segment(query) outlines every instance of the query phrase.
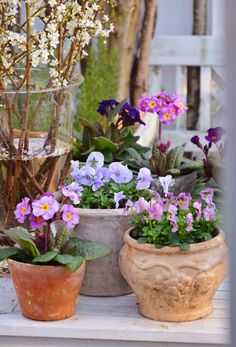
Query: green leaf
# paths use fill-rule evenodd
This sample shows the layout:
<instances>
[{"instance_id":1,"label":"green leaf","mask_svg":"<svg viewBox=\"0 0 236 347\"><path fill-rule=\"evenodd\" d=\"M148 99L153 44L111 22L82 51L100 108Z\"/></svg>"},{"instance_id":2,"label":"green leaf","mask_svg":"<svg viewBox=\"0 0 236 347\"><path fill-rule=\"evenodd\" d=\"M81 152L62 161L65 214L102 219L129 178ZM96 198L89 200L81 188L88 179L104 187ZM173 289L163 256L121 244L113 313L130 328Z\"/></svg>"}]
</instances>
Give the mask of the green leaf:
<instances>
[{"instance_id":1,"label":"green leaf","mask_svg":"<svg viewBox=\"0 0 236 347\"><path fill-rule=\"evenodd\" d=\"M109 255L112 254L112 253L111 249L101 244L85 240L83 240L76 238L71 238L69 242L69 247L71 247L71 245L76 245L76 254L83 257L86 260L92 260L101 258Z\"/></svg>"},{"instance_id":2,"label":"green leaf","mask_svg":"<svg viewBox=\"0 0 236 347\"><path fill-rule=\"evenodd\" d=\"M167 175L177 176L181 174L181 171L178 169L168 169L166 172Z\"/></svg>"},{"instance_id":3,"label":"green leaf","mask_svg":"<svg viewBox=\"0 0 236 347\"><path fill-rule=\"evenodd\" d=\"M141 237L137 239L137 243L142 244L146 243L147 241L146 237Z\"/></svg>"},{"instance_id":4,"label":"green leaf","mask_svg":"<svg viewBox=\"0 0 236 347\"><path fill-rule=\"evenodd\" d=\"M104 159L106 163L111 163L113 160L113 156L111 151L107 150L103 150Z\"/></svg>"},{"instance_id":5,"label":"green leaf","mask_svg":"<svg viewBox=\"0 0 236 347\"><path fill-rule=\"evenodd\" d=\"M67 254L57 254L55 258L53 259L57 262L64 265L71 263L74 259L75 258L71 255Z\"/></svg>"},{"instance_id":6,"label":"green leaf","mask_svg":"<svg viewBox=\"0 0 236 347\"><path fill-rule=\"evenodd\" d=\"M166 160L166 168L169 169L179 168L182 162L185 149L185 143L184 145L178 146L172 149L167 153Z\"/></svg>"},{"instance_id":7,"label":"green leaf","mask_svg":"<svg viewBox=\"0 0 236 347\"><path fill-rule=\"evenodd\" d=\"M191 246L187 243L179 243L179 245L180 249L184 251L188 251L190 247Z\"/></svg>"},{"instance_id":8,"label":"green leaf","mask_svg":"<svg viewBox=\"0 0 236 347\"><path fill-rule=\"evenodd\" d=\"M9 247L7 248L1 248L0 251L0 261L1 261L5 259L11 258L13 256L18 254L20 249L15 247Z\"/></svg>"},{"instance_id":9,"label":"green leaf","mask_svg":"<svg viewBox=\"0 0 236 347\"><path fill-rule=\"evenodd\" d=\"M97 151L109 150L109 151L113 152L117 151L119 147L118 144L115 143L111 141L111 140L101 136L102 137L94 137L93 140L95 147Z\"/></svg>"},{"instance_id":10,"label":"green leaf","mask_svg":"<svg viewBox=\"0 0 236 347\"><path fill-rule=\"evenodd\" d=\"M25 250L33 257L35 257L39 255L40 253L35 244L32 240L32 235L25 229L21 227L16 227L4 231L5 235L15 242L20 245L21 248Z\"/></svg>"},{"instance_id":11,"label":"green leaf","mask_svg":"<svg viewBox=\"0 0 236 347\"><path fill-rule=\"evenodd\" d=\"M72 258L74 259L70 262L70 263L66 265L69 271L71 272L75 272L82 264L84 260L84 258L80 256L76 256Z\"/></svg>"},{"instance_id":12,"label":"green leaf","mask_svg":"<svg viewBox=\"0 0 236 347\"><path fill-rule=\"evenodd\" d=\"M58 254L56 251L51 251L47 252L45 254L39 255L32 260L33 263L47 263L54 259Z\"/></svg>"},{"instance_id":13,"label":"green leaf","mask_svg":"<svg viewBox=\"0 0 236 347\"><path fill-rule=\"evenodd\" d=\"M152 152L152 156L150 160L150 165L152 173L157 174L160 176L165 175L166 167L166 155L163 153L157 148L153 148Z\"/></svg>"},{"instance_id":14,"label":"green leaf","mask_svg":"<svg viewBox=\"0 0 236 347\"><path fill-rule=\"evenodd\" d=\"M90 130L90 134L94 134L92 135L96 136L98 135L98 129L92 124L87 120L83 118L80 117L79 119L80 123L84 126L85 129L85 127Z\"/></svg>"},{"instance_id":15,"label":"green leaf","mask_svg":"<svg viewBox=\"0 0 236 347\"><path fill-rule=\"evenodd\" d=\"M181 173L188 173L194 171L199 171L203 169L204 167L204 165L203 160L191 160L183 157L182 163L180 167Z\"/></svg>"},{"instance_id":16,"label":"green leaf","mask_svg":"<svg viewBox=\"0 0 236 347\"><path fill-rule=\"evenodd\" d=\"M69 239L69 235L68 231L66 227L62 228L58 231L57 232L55 239L55 246L54 246L59 252L63 246Z\"/></svg>"}]
</instances>

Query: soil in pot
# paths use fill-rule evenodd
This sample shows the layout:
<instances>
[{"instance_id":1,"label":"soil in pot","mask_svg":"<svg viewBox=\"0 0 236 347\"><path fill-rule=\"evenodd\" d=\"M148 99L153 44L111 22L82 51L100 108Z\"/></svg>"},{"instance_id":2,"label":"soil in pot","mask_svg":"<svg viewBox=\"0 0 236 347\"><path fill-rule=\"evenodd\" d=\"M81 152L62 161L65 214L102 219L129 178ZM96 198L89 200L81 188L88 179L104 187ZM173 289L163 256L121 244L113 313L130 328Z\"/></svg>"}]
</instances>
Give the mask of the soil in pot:
<instances>
[{"instance_id":1,"label":"soil in pot","mask_svg":"<svg viewBox=\"0 0 236 347\"><path fill-rule=\"evenodd\" d=\"M224 241L224 232L218 229L217 236L210 240L200 243L191 245L189 251L185 252L176 247L165 247L158 249L154 246L150 244L139 244L130 235L131 230L128 230L125 235L125 243L120 252L120 268L123 275L126 279L137 296L139 303L139 310L142 315L154 320L176 322L190 321L202 318L208 315L212 312L212 300L217 289L227 273L228 265L228 252L227 247Z\"/></svg>"},{"instance_id":2,"label":"soil in pot","mask_svg":"<svg viewBox=\"0 0 236 347\"><path fill-rule=\"evenodd\" d=\"M34 320L49 321L59 320L67 318L73 315L76 309L76 300L79 293L86 265L85 262L74 272L71 273L65 266L52 266L27 264L10 260L9 261L9 267L12 278L19 302L22 314L26 317Z\"/></svg>"}]
</instances>

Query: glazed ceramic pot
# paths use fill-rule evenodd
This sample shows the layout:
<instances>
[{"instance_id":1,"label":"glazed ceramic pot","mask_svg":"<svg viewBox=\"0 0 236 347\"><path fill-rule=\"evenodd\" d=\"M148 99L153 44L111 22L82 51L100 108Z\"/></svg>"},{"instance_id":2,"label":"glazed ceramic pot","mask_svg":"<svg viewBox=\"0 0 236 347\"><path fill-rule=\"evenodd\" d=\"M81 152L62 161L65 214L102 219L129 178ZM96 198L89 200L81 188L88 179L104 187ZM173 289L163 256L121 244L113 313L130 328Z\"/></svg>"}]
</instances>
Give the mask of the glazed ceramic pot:
<instances>
[{"instance_id":1,"label":"glazed ceramic pot","mask_svg":"<svg viewBox=\"0 0 236 347\"><path fill-rule=\"evenodd\" d=\"M86 271L81 289L81 294L92 296L119 296L128 294L132 292L130 287L120 272L118 260L119 258L119 252L123 244L124 234L129 225L128 223L132 218L131 214L124 216L124 211L122 207L121 209L77 209L80 217L80 222L76 227L74 231L74 235L79 238L103 244L112 250L112 255L99 259L95 261L91 261L87 264Z\"/></svg>"},{"instance_id":2,"label":"glazed ceramic pot","mask_svg":"<svg viewBox=\"0 0 236 347\"><path fill-rule=\"evenodd\" d=\"M86 265L85 262L74 272L70 272L65 266L57 266L35 265L9 260L9 267L14 286L17 294L22 314L26 317L34 320L49 321L59 320L67 318L73 315L76 309L76 300L79 293Z\"/></svg>"},{"instance_id":3,"label":"glazed ceramic pot","mask_svg":"<svg viewBox=\"0 0 236 347\"><path fill-rule=\"evenodd\" d=\"M197 177L197 172L191 172L191 173L184 175L174 177L175 182L174 185L169 188L169 191L172 192L176 195L177 195L182 192L191 192L194 188ZM158 193L163 194L163 190L160 183L159 179L157 176L153 176L153 180L151 186L152 189L157 191Z\"/></svg>"},{"instance_id":4,"label":"glazed ceramic pot","mask_svg":"<svg viewBox=\"0 0 236 347\"><path fill-rule=\"evenodd\" d=\"M123 275L126 279L135 293L138 299L140 313L146 317L155 320L175 322L189 321L199 319L208 315L212 312L212 300L217 289L227 273L228 267L228 251L224 239L224 234L222 230L216 229L216 236L210 240L200 243L190 245L189 251L185 252L177 247L164 247L158 250L154 245L148 244L140 244L130 236L131 229L129 229L124 236L125 243L120 252L120 268Z\"/></svg>"}]
</instances>

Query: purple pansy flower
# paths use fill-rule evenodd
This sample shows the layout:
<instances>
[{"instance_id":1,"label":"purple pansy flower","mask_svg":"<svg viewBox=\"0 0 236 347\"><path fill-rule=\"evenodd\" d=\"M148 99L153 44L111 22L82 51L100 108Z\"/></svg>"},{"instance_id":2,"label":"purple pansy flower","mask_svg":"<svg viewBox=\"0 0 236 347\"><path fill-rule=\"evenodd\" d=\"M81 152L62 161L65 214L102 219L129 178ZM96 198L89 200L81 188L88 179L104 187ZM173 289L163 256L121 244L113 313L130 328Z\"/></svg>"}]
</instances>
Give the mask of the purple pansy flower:
<instances>
[{"instance_id":1,"label":"purple pansy flower","mask_svg":"<svg viewBox=\"0 0 236 347\"><path fill-rule=\"evenodd\" d=\"M72 229L76 225L79 223L79 217L78 213L75 208L72 205L66 204L62 206L62 219L66 224L68 229Z\"/></svg>"},{"instance_id":2,"label":"purple pansy flower","mask_svg":"<svg viewBox=\"0 0 236 347\"><path fill-rule=\"evenodd\" d=\"M214 190L211 188L206 188L200 192L200 195L203 201L204 200L208 205L212 205L213 201Z\"/></svg>"},{"instance_id":3,"label":"purple pansy flower","mask_svg":"<svg viewBox=\"0 0 236 347\"><path fill-rule=\"evenodd\" d=\"M163 209L161 205L162 204L156 203L154 204L153 204L149 207L147 211L150 219L153 220L161 220L163 213Z\"/></svg>"},{"instance_id":4,"label":"purple pansy flower","mask_svg":"<svg viewBox=\"0 0 236 347\"><path fill-rule=\"evenodd\" d=\"M95 152L93 152L90 153L86 161L86 165L91 167L95 169L103 167L104 163L104 155L102 153L93 151Z\"/></svg>"},{"instance_id":5,"label":"purple pansy flower","mask_svg":"<svg viewBox=\"0 0 236 347\"><path fill-rule=\"evenodd\" d=\"M176 216L175 214L171 214L169 218L170 223L172 227L171 231L172 233L176 233L178 230L178 226Z\"/></svg>"},{"instance_id":6,"label":"purple pansy flower","mask_svg":"<svg viewBox=\"0 0 236 347\"><path fill-rule=\"evenodd\" d=\"M118 106L119 102L113 99L108 99L110 100L104 100L100 102L99 101L99 106L97 110L98 113L103 116L108 116L111 110L116 108Z\"/></svg>"},{"instance_id":7,"label":"purple pansy flower","mask_svg":"<svg viewBox=\"0 0 236 347\"><path fill-rule=\"evenodd\" d=\"M187 226L185 230L189 232L192 230L193 217L192 213L188 213L186 217L186 220Z\"/></svg>"},{"instance_id":8,"label":"purple pansy flower","mask_svg":"<svg viewBox=\"0 0 236 347\"><path fill-rule=\"evenodd\" d=\"M45 223L45 221L43 217L42 216L38 216L38 217L33 215L32 213L29 218L30 224L31 229L34 230L41 228L42 228Z\"/></svg>"},{"instance_id":9,"label":"purple pansy flower","mask_svg":"<svg viewBox=\"0 0 236 347\"><path fill-rule=\"evenodd\" d=\"M221 140L222 136L225 134L225 130L221 127L214 127L216 128L211 128L207 130L208 135L206 136L205 137L206 140L210 142L214 142L215 143Z\"/></svg>"},{"instance_id":10,"label":"purple pansy flower","mask_svg":"<svg viewBox=\"0 0 236 347\"><path fill-rule=\"evenodd\" d=\"M121 184L123 183L127 183L131 181L133 177L132 171L128 169L128 167L123 165L119 162L114 162L109 165L110 177L112 179L117 183Z\"/></svg>"},{"instance_id":11,"label":"purple pansy flower","mask_svg":"<svg viewBox=\"0 0 236 347\"><path fill-rule=\"evenodd\" d=\"M126 105L124 105L119 113L119 117L117 121L117 124L121 124L122 126L122 128L133 125L137 122L143 125L145 125L145 124L142 120L139 112L136 108L132 107L127 103L124 104Z\"/></svg>"},{"instance_id":12,"label":"purple pansy flower","mask_svg":"<svg viewBox=\"0 0 236 347\"><path fill-rule=\"evenodd\" d=\"M201 201L197 200L199 201L195 201L193 204L194 209L195 208L197 212L196 221L199 221L201 217L201 211L202 205Z\"/></svg>"},{"instance_id":13,"label":"purple pansy flower","mask_svg":"<svg viewBox=\"0 0 236 347\"><path fill-rule=\"evenodd\" d=\"M142 197L140 197L134 204L135 212L138 214L144 211L147 211L149 207L149 203Z\"/></svg>"},{"instance_id":14,"label":"purple pansy flower","mask_svg":"<svg viewBox=\"0 0 236 347\"><path fill-rule=\"evenodd\" d=\"M30 199L26 197L25 197L21 202L16 205L16 208L14 212L15 217L19 223L24 223L27 216L28 215L31 213L31 209L30 204L29 205Z\"/></svg>"},{"instance_id":15,"label":"purple pansy flower","mask_svg":"<svg viewBox=\"0 0 236 347\"><path fill-rule=\"evenodd\" d=\"M200 140L199 136L196 135L191 138L191 142L200 148L201 148Z\"/></svg>"},{"instance_id":16,"label":"purple pansy flower","mask_svg":"<svg viewBox=\"0 0 236 347\"><path fill-rule=\"evenodd\" d=\"M138 183L137 184L136 188L137 190L148 189L150 186L152 180L151 171L147 168L141 168L139 171L137 178Z\"/></svg>"},{"instance_id":17,"label":"purple pansy flower","mask_svg":"<svg viewBox=\"0 0 236 347\"><path fill-rule=\"evenodd\" d=\"M54 196L46 196L44 195L37 199L32 202L33 214L37 217L41 216L46 220L48 220L54 217L55 213L58 212L59 208L59 205L57 201Z\"/></svg>"},{"instance_id":18,"label":"purple pansy flower","mask_svg":"<svg viewBox=\"0 0 236 347\"><path fill-rule=\"evenodd\" d=\"M114 198L116 209L119 207L119 202L127 197L123 194L125 192L121 191L120 192L114 193Z\"/></svg>"},{"instance_id":19,"label":"purple pansy flower","mask_svg":"<svg viewBox=\"0 0 236 347\"><path fill-rule=\"evenodd\" d=\"M161 123L169 125L170 124L175 120L176 116L172 109L173 108L167 107L163 107L159 113L159 119Z\"/></svg>"},{"instance_id":20,"label":"purple pansy flower","mask_svg":"<svg viewBox=\"0 0 236 347\"><path fill-rule=\"evenodd\" d=\"M191 199L192 199L190 194L189 193L185 193L183 192L179 194L177 198L178 204L180 209L185 210L189 208L189 206Z\"/></svg>"},{"instance_id":21,"label":"purple pansy flower","mask_svg":"<svg viewBox=\"0 0 236 347\"><path fill-rule=\"evenodd\" d=\"M214 221L216 218L216 212L214 208L212 207L206 207L203 211L203 216L206 222L207 221Z\"/></svg>"}]
</instances>

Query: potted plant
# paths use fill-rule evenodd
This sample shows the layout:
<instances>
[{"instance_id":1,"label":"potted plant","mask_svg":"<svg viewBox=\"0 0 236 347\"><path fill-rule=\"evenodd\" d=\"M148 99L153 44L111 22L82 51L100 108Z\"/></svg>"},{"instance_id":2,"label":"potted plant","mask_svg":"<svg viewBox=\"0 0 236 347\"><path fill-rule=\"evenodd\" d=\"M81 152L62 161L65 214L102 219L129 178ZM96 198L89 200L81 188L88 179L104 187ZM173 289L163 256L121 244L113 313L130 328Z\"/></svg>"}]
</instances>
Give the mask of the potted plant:
<instances>
[{"instance_id":1,"label":"potted plant","mask_svg":"<svg viewBox=\"0 0 236 347\"><path fill-rule=\"evenodd\" d=\"M154 320L178 322L194 320L204 317L210 314L212 310L212 299L218 287L227 273L227 261L228 253L224 238L224 233L217 225L217 213L213 199L213 189L205 188L197 199L192 199L190 193L181 193L177 196L168 192L169 177L167 183L165 179L161 180L165 188L165 198L158 195L150 202L142 202L142 206L136 206L131 228L128 229L124 237L125 244L120 251L120 270L137 296L139 303L139 312L149 318Z\"/></svg>"},{"instance_id":2,"label":"potted plant","mask_svg":"<svg viewBox=\"0 0 236 347\"><path fill-rule=\"evenodd\" d=\"M79 293L86 265L86 261L108 255L112 252L107 247L80 239L71 237L70 232L79 222L79 217L78 213L72 205L68 203L68 198L64 197L60 205L52 193L47 192L33 201L26 197L19 203L18 203L14 212L16 218L19 223L29 223L30 232L26 229L19 226L3 231L7 238L16 243L16 246L0 248L0 262L4 259L8 259L9 267L18 298L22 314L30 319L39 320L57 320L67 318L74 314L76 307L76 300Z\"/></svg>"},{"instance_id":3,"label":"potted plant","mask_svg":"<svg viewBox=\"0 0 236 347\"><path fill-rule=\"evenodd\" d=\"M135 136L130 128L137 123L145 125L140 116L138 109L131 107L127 101L119 102L113 99L109 100L102 100L99 104L97 111L103 118L103 122L97 121L91 122L81 117L79 119L81 131L74 131L75 141L73 151L73 158L81 161L85 161L90 153L97 150L103 154L106 163L110 163L114 161L122 161L132 159L142 160L147 158L148 152L151 150L147 147L144 147L138 144L139 136Z\"/></svg>"},{"instance_id":4,"label":"potted plant","mask_svg":"<svg viewBox=\"0 0 236 347\"><path fill-rule=\"evenodd\" d=\"M119 162L111 162L108 167L104 166L104 157L102 153L98 152L92 152L88 157L85 164L80 166L79 162L73 161L71 175L74 181L68 185L61 187L63 194L69 197L78 210L80 217L80 223L75 229L75 234L81 238L96 242L100 242L113 250L112 254L108 257L88 264L85 276L81 290L81 294L97 296L115 296L127 294L131 292L130 288L119 271L118 260L119 251L123 243L123 237L126 229L131 218L130 214L127 210L141 195L150 200L152 194L149 189L152 178L149 169L145 168L140 170L138 175L135 179L131 170Z\"/></svg>"},{"instance_id":5,"label":"potted plant","mask_svg":"<svg viewBox=\"0 0 236 347\"><path fill-rule=\"evenodd\" d=\"M40 1L0 1L0 15L2 19L0 26L1 57L0 68L0 204L0 231L11 226L14 219L13 212L17 203L26 195L34 199L38 194L42 194L48 190L56 190L59 182L63 182L70 165L72 146L73 115L75 108L74 97L83 79L78 72L78 66L82 58L86 56L86 48L94 36L107 37L113 28L106 13L107 5L98 0L84 0L82 5L76 0L64 1L52 0L45 3Z\"/></svg>"},{"instance_id":6,"label":"potted plant","mask_svg":"<svg viewBox=\"0 0 236 347\"><path fill-rule=\"evenodd\" d=\"M183 99L175 92L172 97L165 91L163 91L156 96L150 97L142 96L139 101L138 105L138 109L143 112L149 112L157 115L158 119L158 133L152 147L151 155L149 160L129 160L127 163L134 171L141 167L147 167L151 170L153 178L152 187L160 192L161 188L158 177L162 177L168 175L175 177L175 184L172 188L172 190L176 195L182 191L192 191L197 175L197 171L202 169L203 165L201 161L194 161L184 157L186 144L179 145L173 148L170 148L172 142L168 141L166 143L162 141L162 129L163 125L170 125L188 109L184 104Z\"/></svg>"}]
</instances>

